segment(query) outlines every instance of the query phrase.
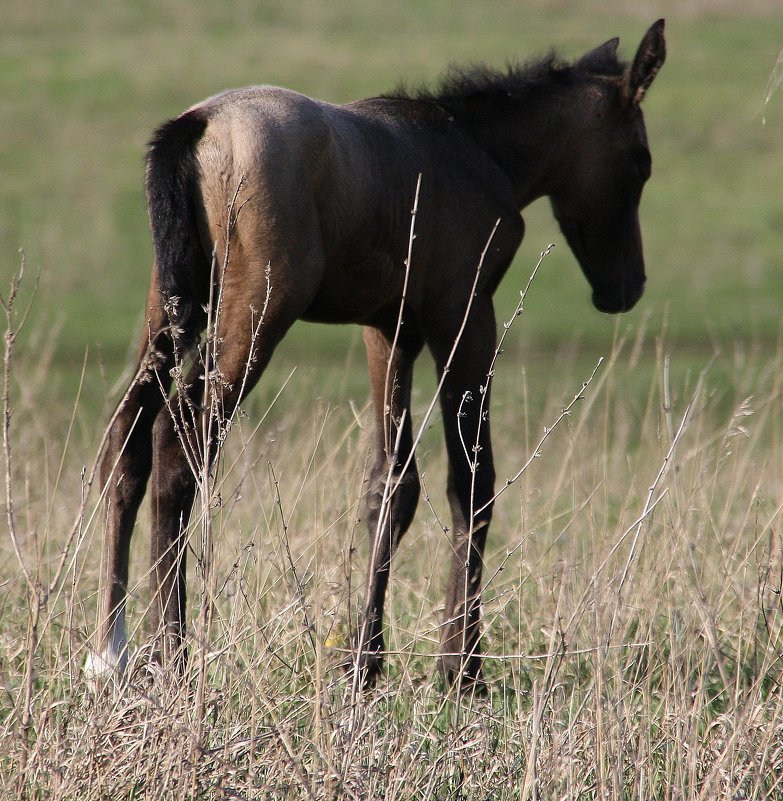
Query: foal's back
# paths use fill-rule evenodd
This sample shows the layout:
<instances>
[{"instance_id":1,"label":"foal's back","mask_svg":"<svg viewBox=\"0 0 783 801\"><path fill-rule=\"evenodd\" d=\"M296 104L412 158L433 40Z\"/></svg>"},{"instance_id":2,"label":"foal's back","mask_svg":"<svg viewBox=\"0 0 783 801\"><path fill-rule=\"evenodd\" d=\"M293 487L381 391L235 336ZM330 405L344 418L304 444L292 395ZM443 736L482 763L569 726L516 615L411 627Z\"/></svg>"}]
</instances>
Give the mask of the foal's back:
<instances>
[{"instance_id":1,"label":"foal's back","mask_svg":"<svg viewBox=\"0 0 783 801\"><path fill-rule=\"evenodd\" d=\"M372 323L397 312L405 278L405 262L417 177L421 175L421 197L417 223L417 249L410 270L407 304L416 310L426 303L442 302L442 281L467 254L474 264L496 219L503 216L514 229L521 225L508 179L476 144L457 129L447 114L434 103L400 98L372 98L340 107L277 87L261 86L229 91L208 99L187 112L205 116L208 124L196 148L204 215L201 237L205 250L223 252L227 198L233 197L242 182L237 200L241 208L235 232L246 259L272 268L279 290L290 284L310 300L299 316L315 321ZM469 275L457 269L456 277Z\"/></svg>"}]
</instances>

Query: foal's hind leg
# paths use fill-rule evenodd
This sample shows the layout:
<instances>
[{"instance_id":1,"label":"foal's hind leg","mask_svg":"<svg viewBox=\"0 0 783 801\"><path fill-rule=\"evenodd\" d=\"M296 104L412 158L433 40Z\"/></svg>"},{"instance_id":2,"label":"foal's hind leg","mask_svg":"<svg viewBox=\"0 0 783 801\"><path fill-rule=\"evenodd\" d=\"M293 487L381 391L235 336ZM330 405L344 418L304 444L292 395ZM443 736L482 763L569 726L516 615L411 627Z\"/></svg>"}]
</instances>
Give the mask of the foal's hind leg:
<instances>
[{"instance_id":1,"label":"foal's hind leg","mask_svg":"<svg viewBox=\"0 0 783 801\"><path fill-rule=\"evenodd\" d=\"M208 364L196 364L188 379L159 414L154 426L151 495L152 530L151 535L151 606L149 618L154 640L155 660L184 667L186 656L184 649L186 595L185 574L186 532L199 476L208 468L218 448L221 428L245 395L253 388L267 364L276 345L298 314L298 305L293 310L280 298L270 303L262 321L259 307L263 306L263 293L260 300L247 289L258 285L247 267L240 273L236 259L235 279L224 285L216 336L212 339L213 355ZM205 387L205 375L209 377L209 386Z\"/></svg>"},{"instance_id":2,"label":"foal's hind leg","mask_svg":"<svg viewBox=\"0 0 783 801\"><path fill-rule=\"evenodd\" d=\"M125 618L130 543L138 509L145 492L152 461L152 427L156 416L162 406L171 381L169 371L173 364L173 345L166 329L167 319L161 304L154 275L148 298L149 319L147 329L142 337L136 375L113 417L101 463L100 480L106 497L107 515L98 627L94 650L86 657L85 672L89 675L99 675L124 670L128 657Z\"/></svg>"},{"instance_id":3,"label":"foal's hind leg","mask_svg":"<svg viewBox=\"0 0 783 801\"><path fill-rule=\"evenodd\" d=\"M366 684L371 684L380 672L384 647L383 626L384 601L393 553L413 518L419 497L420 487L415 462L412 457L412 428L410 416L410 398L413 364L423 345L416 335L400 340L392 353L393 335L368 326L364 331L375 416L375 456L370 475L370 485L367 497L367 523L371 547L365 607L356 644L358 665Z\"/></svg>"}]
</instances>

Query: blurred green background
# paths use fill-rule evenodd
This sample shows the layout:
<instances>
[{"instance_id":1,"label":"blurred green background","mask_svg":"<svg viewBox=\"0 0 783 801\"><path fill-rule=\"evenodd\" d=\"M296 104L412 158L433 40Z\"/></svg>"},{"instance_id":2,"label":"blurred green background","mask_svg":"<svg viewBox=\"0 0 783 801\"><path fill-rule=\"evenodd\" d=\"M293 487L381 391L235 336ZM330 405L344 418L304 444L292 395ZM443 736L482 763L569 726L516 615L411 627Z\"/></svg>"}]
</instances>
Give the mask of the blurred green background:
<instances>
[{"instance_id":1,"label":"blurred green background","mask_svg":"<svg viewBox=\"0 0 783 801\"><path fill-rule=\"evenodd\" d=\"M390 90L402 79L411 84L433 81L450 62L482 61L498 65L556 48L570 58L618 34L623 55L631 59L645 28L659 16L667 17L668 60L645 103L655 171L642 202L642 220L648 264L648 291L636 310L621 319L620 330L666 331L670 346L707 359L714 350L777 347L783 303L783 87L765 104L767 87L783 47L783 13L778 0L676 2L453 0L298 0L242 0L224 5L208 0L139 0L129 3L76 0L4 0L0 38L0 284L3 294L24 250L28 275L41 278L25 345L33 353L53 349L51 370L76 374L87 349L113 382L126 362L141 321L151 256L143 192L143 155L153 127L206 96L230 87L258 83L280 84L337 103ZM527 210L527 239L498 296L499 316L509 313L539 253L551 241L557 245L533 288L514 346L545 363L565 342L605 352L619 324L591 309L588 288L552 219L546 201ZM298 325L283 350L285 361L358 365L362 357L358 330ZM357 358L345 362L345 345Z\"/></svg>"}]
</instances>

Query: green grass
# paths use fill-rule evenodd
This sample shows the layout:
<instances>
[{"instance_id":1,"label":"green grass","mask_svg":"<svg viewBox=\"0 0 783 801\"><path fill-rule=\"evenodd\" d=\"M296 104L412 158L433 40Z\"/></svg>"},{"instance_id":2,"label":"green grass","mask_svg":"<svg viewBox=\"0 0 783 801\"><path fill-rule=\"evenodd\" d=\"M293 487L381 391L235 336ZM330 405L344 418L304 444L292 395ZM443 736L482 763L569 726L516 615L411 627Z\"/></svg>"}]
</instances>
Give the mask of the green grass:
<instances>
[{"instance_id":1,"label":"green grass","mask_svg":"<svg viewBox=\"0 0 783 801\"><path fill-rule=\"evenodd\" d=\"M143 5L40 4L34 12L27 3L10 2L0 55L5 87L0 122L4 134L0 156L4 179L0 192L0 251L5 275L15 269L17 248L25 248L31 269L41 270L40 313L63 323L57 358L71 364L97 345L113 371L125 357L144 299L151 253L141 186L144 143L157 123L224 87L264 82L281 84L337 102L386 91L402 79L414 82L433 80L449 62L480 60L498 64L557 46L570 57L618 33L628 58L656 11L628 13L622 4L596 4L587 12L541 4L522 9L499 3L336 3L239 3L220 10L208 3L170 1ZM645 195L642 212L650 282L645 302L628 319L633 326L649 315L656 323L667 315L671 339L707 348L749 338L773 342L779 334L779 310L783 302L782 261L783 201L776 182L783 169L781 99L774 95L761 124L764 90L783 40L783 23L778 15L707 14L688 16L669 10L667 63L645 105L655 161L655 175ZM544 203L528 212L528 235L516 267L501 291L507 299L521 283L539 251L551 241L559 244L540 281L525 335L533 346L548 347L574 337L602 343L613 324L590 310L586 286ZM324 334L335 353L350 334L340 331ZM294 334L301 344L307 333Z\"/></svg>"}]
</instances>

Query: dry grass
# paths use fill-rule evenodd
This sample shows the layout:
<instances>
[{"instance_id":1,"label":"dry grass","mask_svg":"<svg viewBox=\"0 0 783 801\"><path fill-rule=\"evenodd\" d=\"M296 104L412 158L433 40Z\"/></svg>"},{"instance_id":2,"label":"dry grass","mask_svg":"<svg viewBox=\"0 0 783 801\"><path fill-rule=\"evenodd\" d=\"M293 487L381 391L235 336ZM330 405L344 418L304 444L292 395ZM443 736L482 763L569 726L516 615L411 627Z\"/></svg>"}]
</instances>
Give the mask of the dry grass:
<instances>
[{"instance_id":1,"label":"dry grass","mask_svg":"<svg viewBox=\"0 0 783 801\"><path fill-rule=\"evenodd\" d=\"M202 538L204 516L194 515L191 564L190 673L182 684L148 669L140 647L126 682L91 687L79 673L94 626L102 524L97 492L76 516L90 473L81 466L98 441L90 415L47 407L44 376L13 360L13 338L7 338L5 413L6 512L11 536L3 539L0 572L0 775L5 797L53 799L298 798L778 799L783 791L783 695L780 688L783 556L780 526L783 478L783 351L718 357L700 377L679 374L662 343L640 332L635 342L618 341L577 407L546 440L539 455L498 501L485 570L486 697L452 697L433 678L444 564L448 553L444 458L436 431L427 431L418 456L427 496L396 561L388 618L389 673L376 690L352 700L350 683L334 670L355 617L367 547L360 512L368 459L368 410L311 406L297 399L295 376L270 414L253 407L236 418L210 492L210 540ZM585 378L564 356L560 373L530 387L506 354L498 363L494 425L503 475L514 476ZM139 646L147 596L143 544L137 542L129 614L133 641ZM631 381L647 364L654 365L639 389ZM9 309L9 332L19 325L21 311Z\"/></svg>"}]
</instances>

